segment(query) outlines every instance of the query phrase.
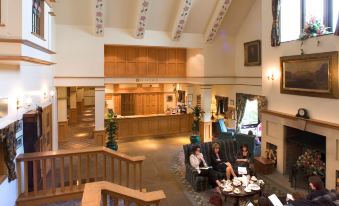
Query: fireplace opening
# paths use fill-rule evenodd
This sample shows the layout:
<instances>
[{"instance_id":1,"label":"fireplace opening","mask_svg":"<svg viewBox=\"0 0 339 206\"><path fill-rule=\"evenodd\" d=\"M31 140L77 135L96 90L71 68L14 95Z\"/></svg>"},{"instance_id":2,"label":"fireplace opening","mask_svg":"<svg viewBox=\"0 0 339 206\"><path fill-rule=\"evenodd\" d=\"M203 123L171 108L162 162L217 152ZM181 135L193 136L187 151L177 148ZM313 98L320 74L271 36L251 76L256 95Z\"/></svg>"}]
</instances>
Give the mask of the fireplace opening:
<instances>
[{"instance_id":1,"label":"fireplace opening","mask_svg":"<svg viewBox=\"0 0 339 206\"><path fill-rule=\"evenodd\" d=\"M273 161L274 164L273 165L275 169L277 166L277 146L269 142L267 142L266 145L266 158L272 161Z\"/></svg>"},{"instance_id":2,"label":"fireplace opening","mask_svg":"<svg viewBox=\"0 0 339 206\"><path fill-rule=\"evenodd\" d=\"M312 174L316 174L320 176L325 180L326 174L325 168L326 160L326 137L321 135L285 126L285 138L286 158L285 165L286 169L286 173L290 176L297 176L298 181L296 186L308 189L308 182L307 178Z\"/></svg>"}]
</instances>

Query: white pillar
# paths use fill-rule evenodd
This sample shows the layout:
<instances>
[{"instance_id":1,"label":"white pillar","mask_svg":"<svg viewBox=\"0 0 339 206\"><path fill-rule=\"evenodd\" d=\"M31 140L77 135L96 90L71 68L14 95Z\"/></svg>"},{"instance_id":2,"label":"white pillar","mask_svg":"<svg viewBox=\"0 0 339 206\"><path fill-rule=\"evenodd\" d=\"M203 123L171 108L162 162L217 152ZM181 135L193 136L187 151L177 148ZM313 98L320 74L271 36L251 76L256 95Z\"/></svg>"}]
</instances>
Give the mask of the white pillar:
<instances>
[{"instance_id":1,"label":"white pillar","mask_svg":"<svg viewBox=\"0 0 339 206\"><path fill-rule=\"evenodd\" d=\"M76 109L77 107L77 92L76 87L71 87L70 92L70 108L72 109Z\"/></svg>"},{"instance_id":2,"label":"white pillar","mask_svg":"<svg viewBox=\"0 0 339 206\"><path fill-rule=\"evenodd\" d=\"M57 107L58 113L58 122L68 121L67 120L67 91L66 87L59 87L57 91L58 101L58 109Z\"/></svg>"},{"instance_id":3,"label":"white pillar","mask_svg":"<svg viewBox=\"0 0 339 206\"><path fill-rule=\"evenodd\" d=\"M212 91L212 86L210 85L203 85L200 87L201 93L201 106L204 113L202 121L205 122L210 122L211 120L211 109Z\"/></svg>"},{"instance_id":4,"label":"white pillar","mask_svg":"<svg viewBox=\"0 0 339 206\"><path fill-rule=\"evenodd\" d=\"M103 87L96 87L95 90L95 130L98 131L104 130L104 121L105 115L104 117L105 99L105 88Z\"/></svg>"},{"instance_id":5,"label":"white pillar","mask_svg":"<svg viewBox=\"0 0 339 206\"><path fill-rule=\"evenodd\" d=\"M58 150L58 108L57 91L56 93L55 91L54 96L51 97L52 107L52 149L53 151ZM55 87L51 90L56 91L56 89Z\"/></svg>"}]
</instances>

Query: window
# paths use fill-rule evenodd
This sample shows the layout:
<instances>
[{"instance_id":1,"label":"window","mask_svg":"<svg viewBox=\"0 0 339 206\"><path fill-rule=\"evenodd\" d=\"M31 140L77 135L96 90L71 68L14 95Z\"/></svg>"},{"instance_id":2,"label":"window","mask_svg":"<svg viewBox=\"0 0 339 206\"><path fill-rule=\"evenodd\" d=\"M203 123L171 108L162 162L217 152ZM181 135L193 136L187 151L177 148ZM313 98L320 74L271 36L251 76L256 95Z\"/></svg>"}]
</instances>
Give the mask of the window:
<instances>
[{"instance_id":1,"label":"window","mask_svg":"<svg viewBox=\"0 0 339 206\"><path fill-rule=\"evenodd\" d=\"M339 0L281 0L281 41L284 42L299 39L300 35L304 28L305 23L309 21L313 17L314 17L324 24L325 27L327 27L327 31L331 33L334 32L337 23L339 7Z\"/></svg>"},{"instance_id":2,"label":"window","mask_svg":"<svg viewBox=\"0 0 339 206\"><path fill-rule=\"evenodd\" d=\"M32 9L32 33L37 35L43 38L44 34L44 0L33 0Z\"/></svg>"},{"instance_id":3,"label":"window","mask_svg":"<svg viewBox=\"0 0 339 206\"><path fill-rule=\"evenodd\" d=\"M258 104L257 100L252 100L254 101L247 100L246 103L244 114L241 124L243 129L243 127L256 127L258 123Z\"/></svg>"}]
</instances>

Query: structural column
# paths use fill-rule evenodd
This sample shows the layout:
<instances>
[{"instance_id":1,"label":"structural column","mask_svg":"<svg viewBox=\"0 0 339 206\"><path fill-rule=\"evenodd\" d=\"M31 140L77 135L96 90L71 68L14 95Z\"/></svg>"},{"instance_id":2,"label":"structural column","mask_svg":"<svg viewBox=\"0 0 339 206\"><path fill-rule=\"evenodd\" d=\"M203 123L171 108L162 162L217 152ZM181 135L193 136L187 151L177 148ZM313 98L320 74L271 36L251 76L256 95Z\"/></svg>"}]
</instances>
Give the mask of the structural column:
<instances>
[{"instance_id":1,"label":"structural column","mask_svg":"<svg viewBox=\"0 0 339 206\"><path fill-rule=\"evenodd\" d=\"M207 142L212 141L212 129L211 114L211 110L212 90L212 86L210 85L203 85L200 87L201 95L201 105L202 109L204 112L202 120L200 123L200 133L201 141L203 142Z\"/></svg>"},{"instance_id":2,"label":"structural column","mask_svg":"<svg viewBox=\"0 0 339 206\"><path fill-rule=\"evenodd\" d=\"M77 88L77 95L76 93L77 101L77 108L78 112L82 112L84 108L84 88Z\"/></svg>"},{"instance_id":3,"label":"structural column","mask_svg":"<svg viewBox=\"0 0 339 206\"><path fill-rule=\"evenodd\" d=\"M71 87L70 90L70 123L72 124L76 124L77 122L77 91L76 87Z\"/></svg>"},{"instance_id":4,"label":"structural column","mask_svg":"<svg viewBox=\"0 0 339 206\"><path fill-rule=\"evenodd\" d=\"M66 141L65 140L68 129L67 109L67 88L65 87L60 87L58 88L57 89L57 109L58 113L57 117L58 121L58 142Z\"/></svg>"},{"instance_id":5,"label":"structural column","mask_svg":"<svg viewBox=\"0 0 339 206\"><path fill-rule=\"evenodd\" d=\"M98 146L102 146L105 145L106 141L105 127L104 124L105 116L104 112L105 106L105 90L104 86L102 87L96 87L95 90L95 128L94 135L95 141Z\"/></svg>"}]
</instances>

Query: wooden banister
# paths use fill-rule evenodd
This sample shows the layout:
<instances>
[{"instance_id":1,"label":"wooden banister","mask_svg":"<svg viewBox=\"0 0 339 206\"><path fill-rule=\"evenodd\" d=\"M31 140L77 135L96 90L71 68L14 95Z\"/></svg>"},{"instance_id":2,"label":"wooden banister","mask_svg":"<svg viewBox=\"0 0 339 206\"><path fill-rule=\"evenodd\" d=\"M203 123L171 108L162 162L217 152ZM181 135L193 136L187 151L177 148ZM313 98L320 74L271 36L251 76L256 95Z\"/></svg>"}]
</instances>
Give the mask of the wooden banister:
<instances>
[{"instance_id":1,"label":"wooden banister","mask_svg":"<svg viewBox=\"0 0 339 206\"><path fill-rule=\"evenodd\" d=\"M122 199L125 202L131 203L134 202L138 205L142 204L143 205L158 204L162 200L166 198L165 193L161 190L162 191L147 192L145 193L135 190L129 188L105 181L100 181L102 182L89 183L85 185L85 188L83 193L82 202L81 206L100 206L102 202L104 206L107 205L107 199L107 195L111 197L109 199L113 199L114 202L117 202L118 199Z\"/></svg>"},{"instance_id":2,"label":"wooden banister","mask_svg":"<svg viewBox=\"0 0 339 206\"><path fill-rule=\"evenodd\" d=\"M59 196L60 198L71 197L80 197L84 188L84 184L97 181L110 181L119 183L126 182L127 188L132 184L131 190L142 190L142 163L146 156L137 156L133 157L119 152L113 151L105 147L95 147L91 148L78 150L65 150L42 152L21 154L16 158L17 166L17 174L22 174L22 168L24 175L18 179L18 185L19 197L17 201L17 205L28 205L32 206L44 203L52 203L58 198L50 198ZM122 172L122 163L126 164L125 173ZM33 167L33 173L31 177L28 172ZM24 181L24 185L22 187L22 181ZM20 166L23 162L23 168Z\"/></svg>"},{"instance_id":3,"label":"wooden banister","mask_svg":"<svg viewBox=\"0 0 339 206\"><path fill-rule=\"evenodd\" d=\"M57 157L66 156L74 156L75 154L79 154L83 155L88 154L92 154L100 152L104 152L110 155L116 156L115 157L115 158L131 162L136 162L145 160L145 156L132 156L134 157L119 152L113 151L105 147L92 147L94 148L89 148L78 150L76 152L73 150L65 150L51 151L41 152L29 153L21 154L17 157L17 161L32 161L36 159L40 160L43 159L48 159L52 157L57 158Z\"/></svg>"}]
</instances>

